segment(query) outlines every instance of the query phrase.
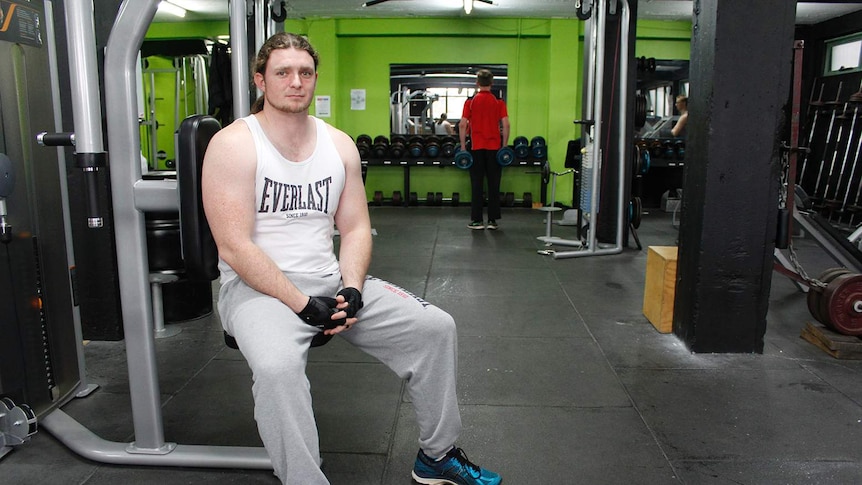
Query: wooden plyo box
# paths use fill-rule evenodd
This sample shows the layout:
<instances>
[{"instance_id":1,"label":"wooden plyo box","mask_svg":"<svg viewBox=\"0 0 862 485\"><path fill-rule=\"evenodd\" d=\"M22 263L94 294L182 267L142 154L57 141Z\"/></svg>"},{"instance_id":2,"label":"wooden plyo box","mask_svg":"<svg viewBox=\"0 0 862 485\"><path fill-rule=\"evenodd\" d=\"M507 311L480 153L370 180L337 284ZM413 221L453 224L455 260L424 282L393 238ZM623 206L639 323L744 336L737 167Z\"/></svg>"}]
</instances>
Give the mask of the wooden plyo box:
<instances>
[{"instance_id":1,"label":"wooden plyo box","mask_svg":"<svg viewBox=\"0 0 862 485\"><path fill-rule=\"evenodd\" d=\"M648 249L645 287L644 294L643 313L658 331L662 333L670 333L672 330L678 250L677 246L650 246Z\"/></svg>"}]
</instances>

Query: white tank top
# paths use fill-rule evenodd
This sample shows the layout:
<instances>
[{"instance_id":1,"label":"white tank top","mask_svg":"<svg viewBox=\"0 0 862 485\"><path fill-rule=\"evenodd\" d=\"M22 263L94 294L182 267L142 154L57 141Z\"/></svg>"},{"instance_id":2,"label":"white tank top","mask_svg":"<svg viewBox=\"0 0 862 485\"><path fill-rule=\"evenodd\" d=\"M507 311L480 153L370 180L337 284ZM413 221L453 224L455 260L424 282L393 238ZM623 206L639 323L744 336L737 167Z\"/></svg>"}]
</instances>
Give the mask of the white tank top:
<instances>
[{"instance_id":1,"label":"white tank top","mask_svg":"<svg viewBox=\"0 0 862 485\"><path fill-rule=\"evenodd\" d=\"M277 265L283 271L293 273L331 273L338 270L338 262L333 250L334 218L345 182L345 172L344 165L329 134L325 122L314 117L317 134L317 143L311 156L304 161L290 161L283 157L267 138L256 117L251 115L242 119L248 126L254 142L257 163L255 185L256 219L252 239ZM224 283L236 277L236 273L225 262L220 260L221 281Z\"/></svg>"}]
</instances>

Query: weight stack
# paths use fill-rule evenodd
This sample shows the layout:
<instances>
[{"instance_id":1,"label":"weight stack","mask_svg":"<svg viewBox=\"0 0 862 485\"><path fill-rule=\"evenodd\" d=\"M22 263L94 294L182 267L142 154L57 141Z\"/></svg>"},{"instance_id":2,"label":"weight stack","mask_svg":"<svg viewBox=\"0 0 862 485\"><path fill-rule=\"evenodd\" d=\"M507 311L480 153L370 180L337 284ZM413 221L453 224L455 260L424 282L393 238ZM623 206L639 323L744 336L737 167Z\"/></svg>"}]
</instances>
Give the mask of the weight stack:
<instances>
[{"instance_id":1,"label":"weight stack","mask_svg":"<svg viewBox=\"0 0 862 485\"><path fill-rule=\"evenodd\" d=\"M580 196L579 207L582 214L591 214L592 181L592 172L593 168L592 155L592 143L588 143L581 151L581 166L580 189Z\"/></svg>"}]
</instances>

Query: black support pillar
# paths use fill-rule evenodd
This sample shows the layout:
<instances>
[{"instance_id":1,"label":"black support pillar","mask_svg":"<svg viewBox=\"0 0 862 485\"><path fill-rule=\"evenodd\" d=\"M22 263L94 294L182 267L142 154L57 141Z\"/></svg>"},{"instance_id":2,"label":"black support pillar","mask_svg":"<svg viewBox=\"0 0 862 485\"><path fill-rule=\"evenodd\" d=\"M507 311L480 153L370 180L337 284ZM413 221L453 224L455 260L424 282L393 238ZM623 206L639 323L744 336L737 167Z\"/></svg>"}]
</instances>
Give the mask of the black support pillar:
<instances>
[{"instance_id":1,"label":"black support pillar","mask_svg":"<svg viewBox=\"0 0 862 485\"><path fill-rule=\"evenodd\" d=\"M796 3L783 0L695 0L692 33L689 104L690 116L688 130L673 332L694 352L720 352L733 353L762 352L772 272L772 262L777 216L778 179L784 106L789 99Z\"/></svg>"}]
</instances>

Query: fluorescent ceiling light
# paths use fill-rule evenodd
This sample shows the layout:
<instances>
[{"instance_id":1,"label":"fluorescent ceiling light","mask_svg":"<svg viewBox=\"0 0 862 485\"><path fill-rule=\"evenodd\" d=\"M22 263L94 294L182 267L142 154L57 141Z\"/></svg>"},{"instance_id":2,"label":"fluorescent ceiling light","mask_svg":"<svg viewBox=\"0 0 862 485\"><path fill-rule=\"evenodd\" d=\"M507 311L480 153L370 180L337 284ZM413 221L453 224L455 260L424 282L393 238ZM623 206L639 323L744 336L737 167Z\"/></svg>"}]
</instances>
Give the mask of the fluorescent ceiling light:
<instances>
[{"instance_id":1,"label":"fluorescent ceiling light","mask_svg":"<svg viewBox=\"0 0 862 485\"><path fill-rule=\"evenodd\" d=\"M178 17L185 17L186 13L185 9L167 1L161 1L158 6L158 10L164 13L174 15Z\"/></svg>"},{"instance_id":2,"label":"fluorescent ceiling light","mask_svg":"<svg viewBox=\"0 0 862 485\"><path fill-rule=\"evenodd\" d=\"M467 15L471 13L473 6L473 0L464 0L463 5L464 3L464 10Z\"/></svg>"}]
</instances>

